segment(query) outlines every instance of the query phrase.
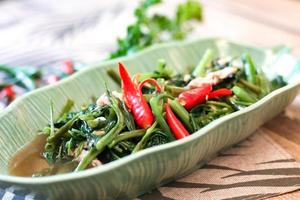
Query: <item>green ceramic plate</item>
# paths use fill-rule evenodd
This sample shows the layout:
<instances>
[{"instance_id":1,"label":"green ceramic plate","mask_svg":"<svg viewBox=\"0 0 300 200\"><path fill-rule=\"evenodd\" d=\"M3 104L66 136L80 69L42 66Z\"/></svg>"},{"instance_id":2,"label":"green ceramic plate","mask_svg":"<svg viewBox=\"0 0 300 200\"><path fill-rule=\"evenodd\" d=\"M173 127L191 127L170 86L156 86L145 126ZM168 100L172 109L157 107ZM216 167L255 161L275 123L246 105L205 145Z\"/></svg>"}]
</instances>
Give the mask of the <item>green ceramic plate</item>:
<instances>
[{"instance_id":1,"label":"green ceramic plate","mask_svg":"<svg viewBox=\"0 0 300 200\"><path fill-rule=\"evenodd\" d=\"M203 39L201 40L165 44L154 46L134 55L115 60L100 63L90 67L52 86L45 87L32 92L17 100L0 114L0 185L15 185L39 192L51 198L60 199L129 199L146 192L158 186L191 172L211 159L217 152L234 144L246 138L256 129L264 123L282 111L295 97L300 86L300 62L289 55L287 48L280 46L273 48L261 49L220 39ZM273 92L258 102L247 108L216 120L189 137L178 141L144 150L138 153L100 167L91 169L78 173L72 173L50 177L34 178L27 178L15 177L7 175L7 163L12 154L36 135L38 130L45 126L49 119L49 100L52 99L55 105L55 113L57 114L68 98L75 100L77 110L83 103L91 103L91 96L97 96L104 92L103 84L105 80L111 89L117 88L113 81L109 79L105 72L107 68L117 68L117 62L121 61L125 63L131 73L152 70L158 59L162 58L166 59L168 66L181 71L184 67L196 65L204 52L207 48L211 48L220 56L238 56L244 52L249 52L254 58L256 64L263 67L269 77L277 73L282 75L289 84L284 87Z\"/></svg>"}]
</instances>

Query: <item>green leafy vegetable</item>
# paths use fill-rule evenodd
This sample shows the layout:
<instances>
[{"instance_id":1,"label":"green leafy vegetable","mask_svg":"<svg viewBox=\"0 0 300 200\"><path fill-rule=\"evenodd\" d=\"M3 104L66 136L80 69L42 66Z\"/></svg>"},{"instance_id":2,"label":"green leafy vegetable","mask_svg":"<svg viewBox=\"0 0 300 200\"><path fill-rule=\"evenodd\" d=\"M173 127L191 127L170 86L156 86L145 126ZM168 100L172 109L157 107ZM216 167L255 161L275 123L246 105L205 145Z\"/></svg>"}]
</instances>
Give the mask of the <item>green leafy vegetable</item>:
<instances>
[{"instance_id":1,"label":"green leafy vegetable","mask_svg":"<svg viewBox=\"0 0 300 200\"><path fill-rule=\"evenodd\" d=\"M113 140L121 131L124 127L124 117L120 108L118 100L114 97L110 95L109 95L111 98L111 102L110 106L114 111L117 117L117 121L113 127L102 137L98 140L95 144L88 152L80 162L75 171L80 171L84 169L89 165L92 160L96 158L97 155L104 151L105 147L110 144Z\"/></svg>"},{"instance_id":2,"label":"green leafy vegetable","mask_svg":"<svg viewBox=\"0 0 300 200\"><path fill-rule=\"evenodd\" d=\"M180 138L176 134L176 130L183 130L187 132L186 136L194 133L215 120L221 117L242 109L258 101L271 91L286 84L280 76L272 81L268 80L260 68L255 66L249 53L239 60L244 60L244 66L236 68L229 59L221 62L221 58L214 58L213 52L208 49L196 69L196 74L205 77L197 77L190 74L178 73L166 67L165 61L161 60L153 72L140 74L132 81L133 87L139 89L130 91L136 95L140 95L147 100L144 105L150 104L150 110L146 113L153 116L153 122L143 128L139 127L137 118L133 117L133 108L127 105L125 98L126 90L123 90L122 96L117 98L108 90L107 94L110 100L106 105L98 106L94 103L83 107L77 112L69 111L74 102L68 101L57 120L53 120L53 103L50 104L50 124L42 130L47 136L44 155L48 162L56 164L63 163L78 163L77 167L69 168L76 171L80 171L93 166L110 162L151 147L164 144ZM40 172L39 176L59 173L51 169ZM200 80L200 84L192 87L188 84L194 80ZM223 74L227 67L234 71L227 76ZM182 102L181 93L190 94ZM193 106L186 108L186 102L194 102ZM193 101L195 97L199 97L200 101ZM213 76L206 72L215 72ZM207 80L212 82L206 84ZM169 116L172 110L172 117Z\"/></svg>"}]
</instances>

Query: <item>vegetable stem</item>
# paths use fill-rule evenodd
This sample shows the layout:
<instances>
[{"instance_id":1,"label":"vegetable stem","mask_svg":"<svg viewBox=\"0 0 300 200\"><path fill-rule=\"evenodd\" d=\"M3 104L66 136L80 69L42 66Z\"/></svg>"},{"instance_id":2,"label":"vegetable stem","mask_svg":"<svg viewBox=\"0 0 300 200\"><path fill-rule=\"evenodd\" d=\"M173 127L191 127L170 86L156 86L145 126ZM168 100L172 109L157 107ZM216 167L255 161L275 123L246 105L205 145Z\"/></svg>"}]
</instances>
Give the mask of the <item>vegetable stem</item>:
<instances>
[{"instance_id":1,"label":"vegetable stem","mask_svg":"<svg viewBox=\"0 0 300 200\"><path fill-rule=\"evenodd\" d=\"M76 116L75 116L59 129L58 128L57 132L52 135L49 136L47 140L47 143L56 143L58 139L66 133L72 126L77 119L78 119L79 115L78 113Z\"/></svg>"},{"instance_id":2,"label":"vegetable stem","mask_svg":"<svg viewBox=\"0 0 300 200\"><path fill-rule=\"evenodd\" d=\"M174 86L172 85L173 86L169 85L165 85L165 88L166 92L170 93L172 96L176 97L181 93L187 91L187 89L183 87Z\"/></svg>"},{"instance_id":3,"label":"vegetable stem","mask_svg":"<svg viewBox=\"0 0 300 200\"><path fill-rule=\"evenodd\" d=\"M172 109L175 113L181 120L187 128L189 131L190 132L194 131L193 130L192 126L190 122L190 116L188 112L178 101L178 100L175 99L170 102L170 105Z\"/></svg>"},{"instance_id":4,"label":"vegetable stem","mask_svg":"<svg viewBox=\"0 0 300 200\"><path fill-rule=\"evenodd\" d=\"M258 95L261 93L261 89L257 86L243 79L240 79L240 83L244 86L246 87Z\"/></svg>"},{"instance_id":5,"label":"vegetable stem","mask_svg":"<svg viewBox=\"0 0 300 200\"><path fill-rule=\"evenodd\" d=\"M127 108L124 102L121 103L121 104L123 111L123 113L125 117L125 121L126 127L127 127L129 131L132 131L136 129L136 127L133 116L132 115Z\"/></svg>"},{"instance_id":6,"label":"vegetable stem","mask_svg":"<svg viewBox=\"0 0 300 200\"><path fill-rule=\"evenodd\" d=\"M155 97L151 98L150 103L150 104L152 111L156 118L157 123L160 125L163 130L167 133L174 139L174 138L168 125L164 118L163 113L163 106L161 102L160 101L164 98L168 98L173 99L173 97L167 94L163 93Z\"/></svg>"},{"instance_id":7,"label":"vegetable stem","mask_svg":"<svg viewBox=\"0 0 300 200\"><path fill-rule=\"evenodd\" d=\"M210 105L220 106L225 107L232 109L232 107L226 103L225 102L213 101L207 101L206 103Z\"/></svg>"},{"instance_id":8,"label":"vegetable stem","mask_svg":"<svg viewBox=\"0 0 300 200\"><path fill-rule=\"evenodd\" d=\"M138 130L137 130L125 132L115 137L115 139L107 146L110 148L111 148L117 144L118 143L124 140L126 140L132 138L139 137L143 136L146 132L146 129L140 129Z\"/></svg>"},{"instance_id":9,"label":"vegetable stem","mask_svg":"<svg viewBox=\"0 0 300 200\"><path fill-rule=\"evenodd\" d=\"M244 101L250 103L255 103L257 100L258 99L252 96L251 95L251 94L242 88L238 86L234 86L232 89L232 90L237 97L242 101Z\"/></svg>"},{"instance_id":10,"label":"vegetable stem","mask_svg":"<svg viewBox=\"0 0 300 200\"><path fill-rule=\"evenodd\" d=\"M252 59L250 55L250 54L247 53L243 55L245 71L247 78L247 80L251 83L255 85L257 84L257 75L256 77L257 73L256 68Z\"/></svg>"},{"instance_id":11,"label":"vegetable stem","mask_svg":"<svg viewBox=\"0 0 300 200\"><path fill-rule=\"evenodd\" d=\"M117 85L121 86L121 80L119 76L115 71L116 70L109 68L111 69L107 69L107 73L109 76Z\"/></svg>"},{"instance_id":12,"label":"vegetable stem","mask_svg":"<svg viewBox=\"0 0 300 200\"><path fill-rule=\"evenodd\" d=\"M71 110L74 105L74 101L70 99L68 99L66 103L62 109L60 113L58 118L60 118L66 113L67 113Z\"/></svg>"},{"instance_id":13,"label":"vegetable stem","mask_svg":"<svg viewBox=\"0 0 300 200\"><path fill-rule=\"evenodd\" d=\"M53 101L50 101L50 136L53 136L54 134L54 119L53 117L54 113L53 115L54 111L53 106Z\"/></svg>"},{"instance_id":14,"label":"vegetable stem","mask_svg":"<svg viewBox=\"0 0 300 200\"><path fill-rule=\"evenodd\" d=\"M125 123L124 121L124 117L121 110L120 109L118 104L118 100L114 97L110 95L111 101L111 106L115 112L117 117L117 122L116 124L109 132L99 139L97 143L90 150L87 154L81 161L75 170L75 172L81 171L81 170L85 169L94 158L104 150L106 146L112 142L115 137L119 134L124 127Z\"/></svg>"},{"instance_id":15,"label":"vegetable stem","mask_svg":"<svg viewBox=\"0 0 300 200\"><path fill-rule=\"evenodd\" d=\"M257 76L257 80L258 78L259 85L261 89L261 92L260 96L262 97L266 95L271 92L271 84L269 80L267 78L263 72L262 72L258 75Z\"/></svg>"},{"instance_id":16,"label":"vegetable stem","mask_svg":"<svg viewBox=\"0 0 300 200\"><path fill-rule=\"evenodd\" d=\"M211 49L207 49L204 54L199 63L195 69L192 74L197 77L197 76L204 77L206 74L206 67L212 62L213 56L213 51Z\"/></svg>"},{"instance_id":17,"label":"vegetable stem","mask_svg":"<svg viewBox=\"0 0 300 200\"><path fill-rule=\"evenodd\" d=\"M145 142L146 142L153 132L155 132L157 124L158 124L157 121L155 121L150 128L147 129L146 132L143 137L138 143L135 147L132 152L132 154L137 152L141 150L141 148L142 150Z\"/></svg>"}]
</instances>

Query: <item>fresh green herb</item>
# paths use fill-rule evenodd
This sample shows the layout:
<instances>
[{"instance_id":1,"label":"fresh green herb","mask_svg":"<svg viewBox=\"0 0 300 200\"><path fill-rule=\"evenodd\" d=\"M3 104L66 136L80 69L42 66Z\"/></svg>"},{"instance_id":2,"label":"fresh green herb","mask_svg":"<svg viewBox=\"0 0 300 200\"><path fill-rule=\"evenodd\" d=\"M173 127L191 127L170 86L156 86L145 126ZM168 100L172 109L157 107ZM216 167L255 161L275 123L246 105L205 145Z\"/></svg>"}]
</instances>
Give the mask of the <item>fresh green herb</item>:
<instances>
[{"instance_id":1,"label":"fresh green herb","mask_svg":"<svg viewBox=\"0 0 300 200\"><path fill-rule=\"evenodd\" d=\"M176 17L170 18L164 15L156 14L150 16L148 12L149 8L162 2L161 0L142 0L139 6L135 10L135 23L128 26L127 31L127 36L124 38L118 38L118 47L116 51L110 54L110 58L114 58L127 55L145 48L153 44L173 40L181 40L185 38L187 33L191 30L191 27L187 27L186 21L195 20L202 21L202 8L198 1L188 0L184 3L177 6ZM165 35L167 35L167 39L165 39Z\"/></svg>"}]
</instances>

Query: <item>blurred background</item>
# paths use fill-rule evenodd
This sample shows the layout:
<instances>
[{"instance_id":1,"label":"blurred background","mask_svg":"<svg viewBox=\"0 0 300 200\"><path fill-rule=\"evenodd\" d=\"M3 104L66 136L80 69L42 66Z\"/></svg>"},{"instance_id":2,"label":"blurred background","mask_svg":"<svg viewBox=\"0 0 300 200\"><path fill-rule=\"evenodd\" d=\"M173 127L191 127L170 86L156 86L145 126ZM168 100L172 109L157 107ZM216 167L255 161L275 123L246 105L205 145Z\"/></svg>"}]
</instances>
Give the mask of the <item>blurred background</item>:
<instances>
[{"instance_id":1,"label":"blurred background","mask_svg":"<svg viewBox=\"0 0 300 200\"><path fill-rule=\"evenodd\" d=\"M136 21L134 11L142 1L136 0L131 1L121 0L115 0L105 1L93 0L77 1L63 0L57 1L29 0L19 1L7 0L1 2L0 7L2 14L0 14L0 21L1 35L0 40L1 50L0 61L12 65L21 65L25 64L34 65L43 65L55 61L71 58L85 62L92 62L99 60L106 59L111 51L117 50L117 37L126 37L126 31L128 26ZM187 1L171 0L166 0L160 3L153 4L146 12L152 15L156 12L169 16L174 16L177 4ZM147 2L156 2L152 0Z\"/></svg>"},{"instance_id":2,"label":"blurred background","mask_svg":"<svg viewBox=\"0 0 300 200\"><path fill-rule=\"evenodd\" d=\"M153 44L177 40L211 37L219 37L260 46L269 46L279 44L285 44L295 48L294 53L299 55L300 39L300 2L295 0L216 0L212 1L206 0L199 1L195 0L112 0L108 1L90 0L81 1L57 0L48 1L44 0L5 0L0 2L0 111L19 96L38 87L54 83L83 68L88 63L94 63L103 60L122 56L133 53Z\"/></svg>"}]
</instances>

